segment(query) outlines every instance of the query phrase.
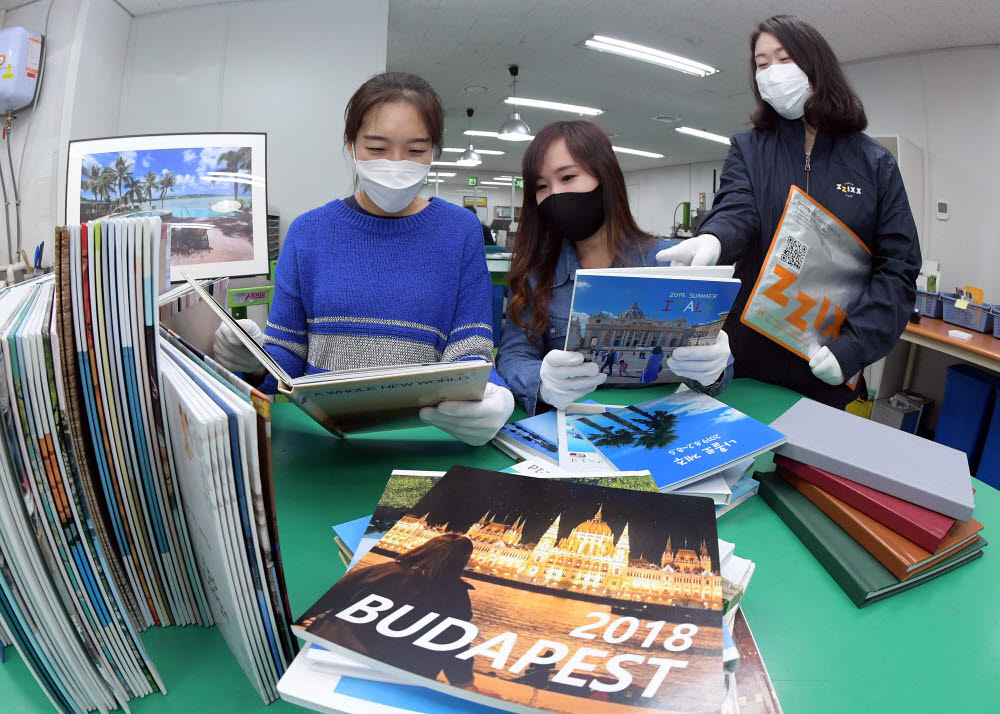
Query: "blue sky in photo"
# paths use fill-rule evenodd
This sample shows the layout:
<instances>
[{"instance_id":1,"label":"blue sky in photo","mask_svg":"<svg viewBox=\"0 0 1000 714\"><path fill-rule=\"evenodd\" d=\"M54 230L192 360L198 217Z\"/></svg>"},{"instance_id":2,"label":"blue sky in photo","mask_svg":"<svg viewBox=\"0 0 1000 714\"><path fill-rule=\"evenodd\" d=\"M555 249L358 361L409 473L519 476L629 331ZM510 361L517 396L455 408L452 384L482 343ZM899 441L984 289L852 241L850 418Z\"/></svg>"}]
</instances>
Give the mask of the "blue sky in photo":
<instances>
[{"instance_id":1,"label":"blue sky in photo","mask_svg":"<svg viewBox=\"0 0 1000 714\"><path fill-rule=\"evenodd\" d=\"M684 318L691 324L702 324L716 322L721 314L729 311L740 287L739 282L717 281L694 279L643 278L619 276L579 276L576 280L572 311L584 326L588 316L603 312L609 313L616 317L638 303L639 309L651 320L673 320ZM718 295L717 299L672 297L672 293L684 293L689 296L706 295Z\"/></svg>"},{"instance_id":2,"label":"blue sky in photo","mask_svg":"<svg viewBox=\"0 0 1000 714\"><path fill-rule=\"evenodd\" d=\"M82 161L82 170L85 178L91 166L97 164L108 167L120 156L133 164L132 173L135 178L141 178L151 171L159 177L169 170L178 179L172 195L177 197L194 194L212 194L233 197L233 184L229 182L211 182L206 174L213 171L226 170L219 163L219 156L238 147L206 147L208 148L158 149L139 151L111 152L84 155ZM81 193L86 198L95 198L88 190Z\"/></svg>"},{"instance_id":3,"label":"blue sky in photo","mask_svg":"<svg viewBox=\"0 0 1000 714\"><path fill-rule=\"evenodd\" d=\"M643 448L628 447L616 448L602 446L597 448L620 470L650 470L658 486L664 486L725 465L770 446L783 437L779 432L712 398L689 389L683 389L673 394L635 406L649 413L662 410L677 414L679 418L674 428L678 438L663 451L649 451ZM668 451L718 434L720 442L736 439L737 443L723 453L717 450L712 455L702 451L706 444L671 456ZM620 424L603 415L589 416L589 420L603 427L623 428ZM575 424L587 439L597 438L601 432L579 421ZM674 461L677 455L699 454L695 461L682 465ZM615 410L615 414L629 421L640 415L624 410Z\"/></svg>"}]
</instances>

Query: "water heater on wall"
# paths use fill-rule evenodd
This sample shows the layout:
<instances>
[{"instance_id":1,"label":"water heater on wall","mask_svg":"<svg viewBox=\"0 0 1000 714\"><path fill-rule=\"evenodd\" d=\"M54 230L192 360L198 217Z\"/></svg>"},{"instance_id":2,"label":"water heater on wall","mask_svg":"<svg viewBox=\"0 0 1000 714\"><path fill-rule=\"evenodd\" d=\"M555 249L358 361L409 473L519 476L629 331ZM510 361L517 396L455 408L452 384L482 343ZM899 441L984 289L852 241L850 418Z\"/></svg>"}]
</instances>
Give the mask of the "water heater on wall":
<instances>
[{"instance_id":1,"label":"water heater on wall","mask_svg":"<svg viewBox=\"0 0 1000 714\"><path fill-rule=\"evenodd\" d=\"M11 27L0 30L0 114L17 111L31 105L36 99L39 86L43 52L43 38L40 33L21 27Z\"/></svg>"}]
</instances>

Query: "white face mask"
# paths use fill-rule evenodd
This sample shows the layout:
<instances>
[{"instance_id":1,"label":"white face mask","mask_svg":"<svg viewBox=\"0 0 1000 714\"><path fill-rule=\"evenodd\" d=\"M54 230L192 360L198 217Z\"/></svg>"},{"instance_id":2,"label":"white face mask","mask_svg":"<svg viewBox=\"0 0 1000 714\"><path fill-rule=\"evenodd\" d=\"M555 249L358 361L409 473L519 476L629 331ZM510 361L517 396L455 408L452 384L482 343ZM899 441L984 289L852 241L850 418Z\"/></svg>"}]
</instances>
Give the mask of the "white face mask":
<instances>
[{"instance_id":1,"label":"white face mask","mask_svg":"<svg viewBox=\"0 0 1000 714\"><path fill-rule=\"evenodd\" d=\"M407 160L395 161L380 159L358 161L355 155L355 166L362 187L366 194L379 208L388 213L396 213L407 207L417 195L430 169L430 165Z\"/></svg>"},{"instance_id":2,"label":"white face mask","mask_svg":"<svg viewBox=\"0 0 1000 714\"><path fill-rule=\"evenodd\" d=\"M813 94L807 75L794 63L775 64L756 74L756 82L762 99L772 106L779 115L790 120L798 119L803 116L805 103Z\"/></svg>"}]
</instances>

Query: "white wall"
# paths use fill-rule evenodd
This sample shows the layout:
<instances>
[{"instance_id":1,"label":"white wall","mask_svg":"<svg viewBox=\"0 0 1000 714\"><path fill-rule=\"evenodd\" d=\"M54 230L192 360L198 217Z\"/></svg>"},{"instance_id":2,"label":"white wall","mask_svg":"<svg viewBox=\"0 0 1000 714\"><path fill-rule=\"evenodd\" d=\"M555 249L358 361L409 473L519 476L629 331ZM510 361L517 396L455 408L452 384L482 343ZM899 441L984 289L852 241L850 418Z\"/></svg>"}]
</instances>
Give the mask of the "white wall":
<instances>
[{"instance_id":1,"label":"white wall","mask_svg":"<svg viewBox=\"0 0 1000 714\"><path fill-rule=\"evenodd\" d=\"M369 77L385 70L387 48L388 0L249 0L242 2L185 9L138 17L132 21L118 130L120 134L229 131L268 132L268 209L281 215L282 236L295 216L350 192L352 175L342 150L343 112L350 95Z\"/></svg>"},{"instance_id":2,"label":"white wall","mask_svg":"<svg viewBox=\"0 0 1000 714\"><path fill-rule=\"evenodd\" d=\"M713 171L716 172L716 187L722 167L722 161L682 165L628 172L625 176L632 211L640 228L658 235L669 235L674 222L674 212L678 203L690 201L694 210L697 206L699 193L704 192L706 196L706 207L711 208L713 197ZM677 209L677 220L681 221L681 211Z\"/></svg>"},{"instance_id":3,"label":"white wall","mask_svg":"<svg viewBox=\"0 0 1000 714\"><path fill-rule=\"evenodd\" d=\"M477 190L479 198L485 196L487 200L487 207L477 207L477 216L488 225L494 220L495 215L494 208L498 206L511 206L510 189L505 187L481 187ZM451 184L442 184L437 187L437 195L433 185L423 187L419 195L425 198L429 198L436 195L441 199L448 201L460 206L464 205L463 200L466 195L473 195L473 189L464 187L456 183ZM514 207L518 208L522 205L523 195L521 190L515 188L515 200Z\"/></svg>"},{"instance_id":4,"label":"white wall","mask_svg":"<svg viewBox=\"0 0 1000 714\"><path fill-rule=\"evenodd\" d=\"M985 47L941 51L853 64L846 69L864 103L870 121L869 134L900 134L912 140L924 150L925 172L925 235L921 235L925 257L942 261L942 282L945 289L968 284L984 288L987 302L1000 302L1000 187L1000 59L1000 47ZM934 208L939 199L950 203L950 218L946 222L936 219Z\"/></svg>"},{"instance_id":5,"label":"white wall","mask_svg":"<svg viewBox=\"0 0 1000 714\"><path fill-rule=\"evenodd\" d=\"M45 34L45 61L40 92L35 106L19 113L14 125L11 144L22 204L22 247L32 259L35 247L45 240L44 265L51 265L53 258L53 228L64 220L66 150L69 139L114 134L117 128L120 91L130 17L114 0L53 0L47 30L45 24L49 0L37 0L6 13L4 26L22 26ZM6 247L0 249L0 263L7 263ZM13 195L11 195L11 224L14 231ZM5 225L0 218L0 235L6 235Z\"/></svg>"}]
</instances>

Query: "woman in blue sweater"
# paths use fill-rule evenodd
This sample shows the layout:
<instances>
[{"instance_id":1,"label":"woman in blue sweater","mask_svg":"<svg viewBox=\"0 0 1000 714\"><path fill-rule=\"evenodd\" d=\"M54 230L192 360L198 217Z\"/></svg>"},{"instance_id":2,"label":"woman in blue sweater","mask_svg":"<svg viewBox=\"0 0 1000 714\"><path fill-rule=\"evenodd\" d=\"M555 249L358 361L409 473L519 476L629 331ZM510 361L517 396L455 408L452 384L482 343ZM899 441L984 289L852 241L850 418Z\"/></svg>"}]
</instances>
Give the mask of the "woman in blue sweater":
<instances>
[{"instance_id":1,"label":"woman in blue sweater","mask_svg":"<svg viewBox=\"0 0 1000 714\"><path fill-rule=\"evenodd\" d=\"M600 367L623 374L622 358L613 350L586 362L583 353L564 351L577 268L640 267L657 265L656 254L672 244L639 230L629 208L624 178L607 135L598 125L587 121L563 121L545 126L528 146L523 160L524 200L510 274L511 298L497 361L498 371L530 415L550 407L561 409L599 387L608 377ZM714 396L724 390L733 376L726 332L721 332L714 345L676 347L663 365L688 381L689 386ZM639 384L654 382L663 356L659 353L643 364Z\"/></svg>"},{"instance_id":2,"label":"woman in blue sweater","mask_svg":"<svg viewBox=\"0 0 1000 714\"><path fill-rule=\"evenodd\" d=\"M292 376L347 369L480 358L492 361L491 288L478 220L465 209L438 199L425 200L417 196L434 158L440 155L443 141L443 110L439 97L426 81L412 74L392 72L374 76L357 90L346 107L344 141L358 177L358 192L344 200L336 200L297 217L288 230L276 268L274 297L264 333L249 319L240 323L263 340L264 348ZM482 402L447 402L420 410L422 419L474 446L488 442L513 412L514 396L494 371ZM228 329L220 328L215 341L215 358L233 370L253 372L261 367ZM262 387L274 391L274 379L268 376Z\"/></svg>"}]
</instances>

